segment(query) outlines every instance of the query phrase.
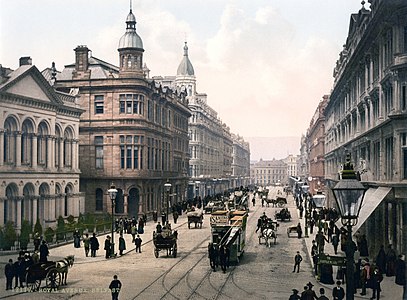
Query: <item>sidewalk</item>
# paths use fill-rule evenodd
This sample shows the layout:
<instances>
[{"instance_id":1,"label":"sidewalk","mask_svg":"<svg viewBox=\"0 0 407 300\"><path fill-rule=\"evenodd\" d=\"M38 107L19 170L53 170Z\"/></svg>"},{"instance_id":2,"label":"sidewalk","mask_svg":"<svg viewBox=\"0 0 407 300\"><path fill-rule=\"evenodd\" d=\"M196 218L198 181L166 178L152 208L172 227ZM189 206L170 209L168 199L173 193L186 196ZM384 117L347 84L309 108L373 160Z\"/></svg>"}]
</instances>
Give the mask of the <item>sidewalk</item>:
<instances>
[{"instance_id":1,"label":"sidewalk","mask_svg":"<svg viewBox=\"0 0 407 300\"><path fill-rule=\"evenodd\" d=\"M403 287L395 284L395 277L386 277L384 274L384 278L381 284L381 294L380 299L399 300L403 300ZM317 283L314 289L319 296L319 288L322 287L326 290L325 294L329 297L332 295L332 291L336 284L331 285L327 284L320 283L315 276L315 282ZM313 235L309 233L309 238L303 237L305 242L310 260L312 265L312 258L311 254L312 242L315 238L318 228L314 227ZM340 247L338 247L338 253L339 254L335 255L334 250L332 244L326 242L324 250L325 253L332 256L344 256L345 258L346 254L340 250ZM365 297L360 295L362 289L358 289L355 295L354 299L370 299L372 295L372 289L367 289ZM333 265L333 276L335 283L336 281L337 267ZM305 233L305 217L299 220ZM346 283L342 286L346 292ZM291 194L291 201L295 201L294 200ZM299 216L299 210L297 209L298 218ZM374 260L369 257L370 262Z\"/></svg>"}]
</instances>

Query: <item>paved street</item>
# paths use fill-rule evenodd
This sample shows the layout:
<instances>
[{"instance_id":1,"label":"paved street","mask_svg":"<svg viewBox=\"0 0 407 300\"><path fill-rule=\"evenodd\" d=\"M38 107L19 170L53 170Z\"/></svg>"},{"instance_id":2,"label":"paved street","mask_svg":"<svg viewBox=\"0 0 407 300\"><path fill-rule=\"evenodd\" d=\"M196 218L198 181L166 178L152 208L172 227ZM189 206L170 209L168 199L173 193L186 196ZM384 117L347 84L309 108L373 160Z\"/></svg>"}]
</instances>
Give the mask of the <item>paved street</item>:
<instances>
[{"instance_id":1,"label":"paved street","mask_svg":"<svg viewBox=\"0 0 407 300\"><path fill-rule=\"evenodd\" d=\"M230 267L224 275L219 268L217 273L210 269L207 254L207 245L210 239L209 215L205 215L203 229L188 228L185 215L181 216L175 226L179 233L177 258L166 257L166 253L161 252L159 257L155 258L153 253L152 232L155 226L154 222L147 222L143 236L142 254L136 253L131 242L131 235L126 235L127 249L124 256L108 260L104 259L104 251L99 251L97 258L85 257L83 248L77 249L71 244L51 249L51 260L55 260L70 254L75 254L75 263L69 272L67 286L62 286L56 293L23 293L1 290L0 297L12 299L79 299L111 299L110 292L107 288L115 273L124 284L119 299L283 299L288 299L293 287L301 291L304 285L310 281L315 285L314 289L318 291L320 286L313 277L307 246L312 239L299 239L293 234L287 238L287 227L297 225L298 217L293 200L290 195L288 207L293 218L291 221L281 222L278 231L277 244L268 248L263 244L259 244L258 236L255 232L258 217L264 212L271 218L279 208L262 207L258 198L255 207L250 207L246 236L247 245L239 265ZM298 250L304 259L299 273L292 273L294 256ZM389 292L385 285L382 299L402 299L400 298L389 298ZM0 256L3 268L9 256ZM104 236L99 236L99 242L103 246ZM328 286L327 295L332 294ZM4 283L4 271L1 275ZM277 191L271 191L271 195Z\"/></svg>"}]
</instances>

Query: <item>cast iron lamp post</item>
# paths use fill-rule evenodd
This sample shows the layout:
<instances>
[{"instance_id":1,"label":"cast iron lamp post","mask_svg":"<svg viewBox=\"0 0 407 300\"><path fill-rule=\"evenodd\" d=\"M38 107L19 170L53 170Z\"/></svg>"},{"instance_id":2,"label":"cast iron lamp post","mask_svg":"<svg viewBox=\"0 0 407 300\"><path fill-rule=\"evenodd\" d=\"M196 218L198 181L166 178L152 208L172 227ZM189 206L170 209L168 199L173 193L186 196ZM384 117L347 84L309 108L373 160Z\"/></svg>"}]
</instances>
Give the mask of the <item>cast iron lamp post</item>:
<instances>
[{"instance_id":1,"label":"cast iron lamp post","mask_svg":"<svg viewBox=\"0 0 407 300\"><path fill-rule=\"evenodd\" d=\"M302 190L304 201L304 209L305 211L307 210L306 207L308 208L308 203L307 205L308 197L309 186L306 182L301 188L302 188ZM308 238L309 237L308 232L308 223L309 221L307 217L307 212L305 212L305 232L304 238Z\"/></svg>"},{"instance_id":2,"label":"cast iron lamp post","mask_svg":"<svg viewBox=\"0 0 407 300\"><path fill-rule=\"evenodd\" d=\"M113 257L115 256L114 243L114 222L115 224L114 215L115 201L117 194L118 191L117 190L113 184L113 182L109 190L107 191L109 195L112 202L112 219L111 234L112 238L111 247L111 257Z\"/></svg>"},{"instance_id":3,"label":"cast iron lamp post","mask_svg":"<svg viewBox=\"0 0 407 300\"><path fill-rule=\"evenodd\" d=\"M347 226L346 255L346 300L354 300L354 254L356 250L356 246L352 240L352 226L356 226L366 189L358 180L352 164L350 162L350 155L348 155L347 160L343 168L341 179L332 189L335 200L340 211L342 225Z\"/></svg>"},{"instance_id":4,"label":"cast iron lamp post","mask_svg":"<svg viewBox=\"0 0 407 300\"><path fill-rule=\"evenodd\" d=\"M168 182L164 184L164 186L166 194L166 222L169 222L169 209L170 193L172 185L167 181ZM163 225L165 225L164 223Z\"/></svg>"}]
</instances>

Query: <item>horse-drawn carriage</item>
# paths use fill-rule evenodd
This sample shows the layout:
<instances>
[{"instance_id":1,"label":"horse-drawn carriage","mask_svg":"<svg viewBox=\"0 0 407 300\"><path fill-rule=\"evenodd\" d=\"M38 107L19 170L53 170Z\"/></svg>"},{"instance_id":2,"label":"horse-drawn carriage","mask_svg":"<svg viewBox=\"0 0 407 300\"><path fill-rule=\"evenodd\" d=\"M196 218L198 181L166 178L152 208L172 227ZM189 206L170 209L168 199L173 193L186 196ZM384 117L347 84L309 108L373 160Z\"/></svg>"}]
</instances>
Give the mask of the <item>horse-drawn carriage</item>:
<instances>
[{"instance_id":1,"label":"horse-drawn carriage","mask_svg":"<svg viewBox=\"0 0 407 300\"><path fill-rule=\"evenodd\" d=\"M273 207L283 207L287 204L287 200L286 198L281 196L277 196L276 199L265 199L266 203L266 206L269 206L271 203Z\"/></svg>"},{"instance_id":2,"label":"horse-drawn carriage","mask_svg":"<svg viewBox=\"0 0 407 300\"><path fill-rule=\"evenodd\" d=\"M190 229L191 222L195 224L195 228L202 228L203 218L203 214L202 210L194 208L192 210L187 212L188 224L188 228Z\"/></svg>"},{"instance_id":3,"label":"horse-drawn carriage","mask_svg":"<svg viewBox=\"0 0 407 300\"><path fill-rule=\"evenodd\" d=\"M279 224L275 221L269 218L267 218L263 223L261 227L260 228L260 232L258 237L259 239L259 244L262 244L262 238L264 241L266 246L271 247L271 240L274 239L274 244L276 244L277 234L277 230L279 226Z\"/></svg>"},{"instance_id":4,"label":"horse-drawn carriage","mask_svg":"<svg viewBox=\"0 0 407 300\"><path fill-rule=\"evenodd\" d=\"M287 220L290 221L291 219L291 215L288 209L286 208L284 208L279 211L280 212L275 212L275 219L283 221Z\"/></svg>"},{"instance_id":5,"label":"horse-drawn carriage","mask_svg":"<svg viewBox=\"0 0 407 300\"><path fill-rule=\"evenodd\" d=\"M74 256L70 255L64 259L57 261L51 261L35 263L27 268L25 274L25 280L28 291L36 291L40 289L42 280L45 280L45 288L48 291L57 290L60 285L66 285L67 274L69 267L72 267L74 260Z\"/></svg>"},{"instance_id":6,"label":"horse-drawn carriage","mask_svg":"<svg viewBox=\"0 0 407 300\"><path fill-rule=\"evenodd\" d=\"M159 256L159 252L162 250L167 250L167 256L172 256L175 258L177 255L177 231L173 231L170 229L163 229L162 232L158 233L154 232L153 235L154 253L156 258L160 257Z\"/></svg>"}]
</instances>

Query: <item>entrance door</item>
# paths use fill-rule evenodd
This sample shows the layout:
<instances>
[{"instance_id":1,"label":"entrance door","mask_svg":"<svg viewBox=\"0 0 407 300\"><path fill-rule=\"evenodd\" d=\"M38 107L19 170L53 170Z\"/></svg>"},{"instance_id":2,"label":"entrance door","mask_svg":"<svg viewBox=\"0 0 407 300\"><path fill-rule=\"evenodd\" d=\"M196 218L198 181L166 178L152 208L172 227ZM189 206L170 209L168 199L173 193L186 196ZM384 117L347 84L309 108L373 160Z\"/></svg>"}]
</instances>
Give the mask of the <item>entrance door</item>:
<instances>
[{"instance_id":1,"label":"entrance door","mask_svg":"<svg viewBox=\"0 0 407 300\"><path fill-rule=\"evenodd\" d=\"M128 199L128 216L131 217L135 217L136 219L138 218L139 206L139 198L140 200L139 190L136 188L132 188L131 190L130 188Z\"/></svg>"}]
</instances>

